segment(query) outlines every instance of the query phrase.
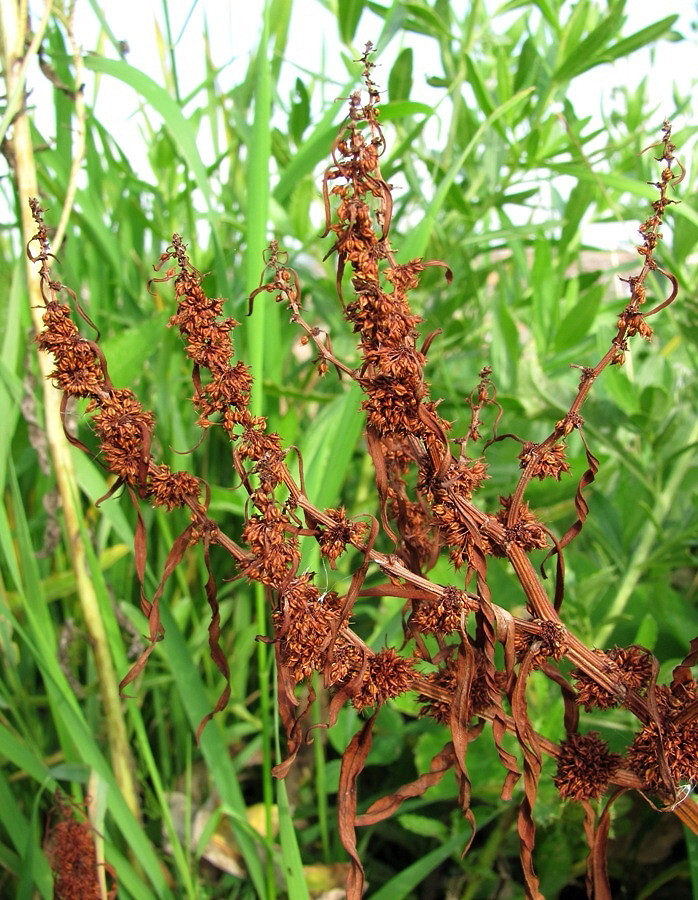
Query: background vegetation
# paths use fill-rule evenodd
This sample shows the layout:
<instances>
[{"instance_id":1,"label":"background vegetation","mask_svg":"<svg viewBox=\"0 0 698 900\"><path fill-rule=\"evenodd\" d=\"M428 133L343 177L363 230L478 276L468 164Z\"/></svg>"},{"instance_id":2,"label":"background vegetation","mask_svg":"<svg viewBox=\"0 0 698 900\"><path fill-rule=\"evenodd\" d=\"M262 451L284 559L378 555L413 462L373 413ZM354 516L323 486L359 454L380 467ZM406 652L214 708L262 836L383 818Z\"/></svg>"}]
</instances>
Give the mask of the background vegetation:
<instances>
[{"instance_id":1,"label":"background vegetation","mask_svg":"<svg viewBox=\"0 0 698 900\"><path fill-rule=\"evenodd\" d=\"M212 487L211 512L231 535L239 532L244 512L223 436L213 432L192 455L179 455L199 440L189 405L189 369L177 336L164 326L174 309L166 288L149 294L145 284L174 230L183 234L210 296L228 296L230 315L244 319L247 294L259 283L263 248L273 234L303 280L307 318L330 331L337 356L355 359L355 339L343 326L322 226L319 180L349 93L357 84L359 47L369 38L395 60L375 76L386 90L382 115L389 147L382 173L397 186L393 243L402 261L423 254L449 262L454 283L427 271L417 298L424 331L443 330L430 352L429 377L443 418L464 421L465 401L484 363L492 366L507 430L537 441L568 407L578 376L571 364L594 364L607 346L625 292L616 279L637 269L633 229L646 218L657 176L651 154L640 155L668 116L687 172L659 258L679 279L681 298L657 320L654 345L634 347L626 365L604 374L585 410L586 428L601 463L585 531L568 550L567 624L591 647L637 642L654 651L667 671L683 657L696 628L696 284L698 220L690 122L692 84L677 83L672 109L654 110L647 97L652 72L619 90L605 117L580 118L570 100L570 85L586 72L660 41L681 41L672 12L638 33L626 28L624 0L509 2L499 15L477 1L459 16L449 2L326 2L337 23L327 40L333 62L317 73L284 67L293 3L269 1L260 13L260 38L243 79L228 89L209 57L205 80L187 93L164 2L162 76L158 83L132 65L104 20L99 54L81 56L69 7L37 8L26 36L30 80L49 79L50 109L28 117L36 180L55 235L61 280L77 291L100 329L114 384L133 387L156 416L160 459L205 477ZM340 756L360 717L351 709L301 757L285 785L272 782L269 768L281 758L274 700L273 655L254 635L269 633L264 598L241 582L220 586L224 648L232 666L232 700L194 745L193 730L221 693L220 675L208 658L205 574L196 555L177 571L166 591L163 613L166 635L122 707L108 698L143 644L133 559L134 513L124 498L93 505L110 487L96 462L58 444L52 387L45 388L34 348L21 219L24 212L14 177L28 162L17 139L22 103L7 68L16 4L1 0L5 62L3 224L0 234L2 331L0 367L0 755L0 893L52 897L51 870L42 846L57 785L78 801L93 797L92 815L123 897L302 897L342 886L344 855L332 822ZM470 831L452 802L454 786L446 780L384 824L360 832L371 897L519 897L515 813L499 799L503 770L483 738L470 762L478 837L466 858L459 856ZM321 380L281 309L259 301L236 335L238 356L254 366L256 410L304 457L307 493L317 506L346 506L350 514L376 509L371 468L362 445L358 394L329 375ZM623 798L615 809L611 871L621 897L698 896L698 848L670 815L658 816L640 801ZM442 729L402 698L382 712L360 794L363 804L423 772L443 741ZM577 896L586 850L578 809L561 805L550 779L539 795L537 864L546 896ZM152 176L136 175L121 139L75 89L94 75L137 94ZM583 447L571 443L573 478L531 490L540 518L559 531L573 518L574 486L585 465ZM375 648L401 632L401 609L366 598L357 609L357 626ZM548 682L531 682L534 727L553 739L562 737L561 701ZM148 579L156 585L178 524L150 509ZM494 505L516 478L511 446L491 447L488 493ZM440 99L429 107L412 97L420 66L409 44L416 33L432 44L429 81ZM584 239L589 222L628 223L628 253L611 252ZM621 710L612 716L585 715L614 749L627 746L633 725ZM522 602L518 584L504 565L492 571L493 595L513 612ZM56 467L78 511L82 550L66 539L71 515L58 502ZM81 408L70 410L78 436L91 441ZM459 584L445 559L432 576L443 583ZM328 589L347 575L325 572ZM320 569L310 550L306 566Z\"/></svg>"}]
</instances>

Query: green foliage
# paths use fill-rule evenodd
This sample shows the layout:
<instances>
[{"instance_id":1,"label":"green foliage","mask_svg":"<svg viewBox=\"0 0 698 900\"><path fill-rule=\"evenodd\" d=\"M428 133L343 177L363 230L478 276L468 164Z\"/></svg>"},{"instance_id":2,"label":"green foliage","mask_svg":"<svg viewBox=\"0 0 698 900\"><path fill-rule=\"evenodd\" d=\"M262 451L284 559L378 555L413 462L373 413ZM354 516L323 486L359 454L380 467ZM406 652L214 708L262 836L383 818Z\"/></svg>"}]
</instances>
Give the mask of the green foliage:
<instances>
[{"instance_id":1,"label":"green foliage","mask_svg":"<svg viewBox=\"0 0 698 900\"><path fill-rule=\"evenodd\" d=\"M425 334L442 329L430 350L429 375L444 418L465 422L464 403L482 365L492 364L506 430L535 442L567 409L579 375L568 366L594 364L607 345L624 293L616 278L634 271L637 257L590 245L588 223L626 223L629 243L653 198L654 160L638 153L655 140L660 122L647 105L645 81L627 86L606 117L581 118L570 99L570 86L584 73L666 39L679 40L674 14L629 34L623 1L514 0L493 15L490 4L474 1L460 17L449 2L376 3L326 2L336 17L331 71L311 72L284 66L292 4L267 2L259 39L243 79L223 94L215 68L181 100L170 86L183 80L175 51L158 82L110 51L83 57L87 71L120 83L138 99L152 176L135 175L119 137L87 108L85 151L60 260L60 278L76 289L100 329L114 384L133 386L156 417L160 459L198 473L212 485L211 511L231 534L238 532L244 515L224 438L213 432L193 456L181 456L199 440L189 402L188 366L175 335L164 326L173 309L168 290L145 286L173 231L183 234L210 296L229 296L232 315L243 321L236 353L254 367L256 411L304 457L306 492L318 506L345 506L351 515L375 506L372 474L362 450L358 391L329 375L320 380L279 308L260 297L248 320L246 295L259 283L263 249L272 233L300 273L308 319L329 330L337 356L355 362L355 336L344 333L330 264L320 262L332 243L317 239L321 216L318 178L333 142L359 68L351 63L369 20L377 47L393 61L377 78L387 90L385 178L397 182L393 243L402 262L419 255L445 260L454 272L451 287L427 271L417 296ZM332 822L340 755L360 721L347 709L328 733L319 728L295 779L274 784L269 769L284 756L277 742L272 650L254 639L269 630L263 600L241 582L221 586L223 642L232 666L232 701L193 744L194 731L221 691L220 675L207 656L203 567L196 555L177 571L163 597L165 634L124 706L141 807L140 820L122 798L112 766L93 656L75 598L76 584L50 469L29 326L18 203L4 179L6 207L0 241L3 334L0 365L0 719L0 893L52 897L51 875L42 843L46 813L57 785L77 800L88 790L105 797L100 832L123 897L303 897L310 874L301 865L324 864L327 890L342 880L330 864L345 859ZM688 172L661 259L680 281L681 298L657 324L657 347L635 347L626 366L605 373L585 411L586 430L602 466L589 499L594 512L567 556L567 622L592 647L638 642L675 664L696 628L696 346L698 323L692 303L698 229L694 168L684 154L696 131L683 124L691 84L677 88L674 139ZM364 830L361 845L373 897L415 897L424 878L473 898L495 892L507 857L516 857L515 823L500 796L502 772L494 747L482 741L469 761L478 834L467 858L460 859L470 830L444 801L454 790L446 781L403 806L399 818ZM139 651L143 629L131 552L136 518L125 499L93 503L110 488L97 462L74 453L90 571L115 668L123 676ZM417 718L417 703L402 698L381 714L360 800L362 807L424 771L445 740L434 721ZM42 205L59 213L72 188L74 100L54 85L51 126L32 124ZM585 848L579 815L541 793L540 872L543 892L553 896L582 872ZM530 489L539 517L560 535L574 517L574 480ZM395 601L370 601L355 610L373 647L400 631L402 611ZM177 526L148 510L148 587L159 580ZM76 76L64 19L49 20L44 49L58 80L73 85ZM195 814L215 807L222 817L215 836L238 868L226 875L193 833ZM484 491L492 504L516 482L516 451L507 442L491 447L491 481ZM419 59L408 40L415 34L427 37L437 54L428 78L437 100L418 100ZM551 715L534 726L558 740L561 702L548 681L540 680L537 706ZM491 576L498 602L516 611L524 598L504 563ZM689 837L674 877L679 890L698 889L695 837ZM575 480L585 468L584 448L569 441ZM78 409L69 411L81 440L94 443ZM262 799L266 810L260 829L249 825L249 810ZM632 733L620 714L613 734L626 747ZM433 576L457 585L457 576L442 562ZM330 588L347 575L342 567L326 574ZM212 143L214 162L204 163L199 147ZM185 813L175 811L174 792L186 795Z\"/></svg>"}]
</instances>

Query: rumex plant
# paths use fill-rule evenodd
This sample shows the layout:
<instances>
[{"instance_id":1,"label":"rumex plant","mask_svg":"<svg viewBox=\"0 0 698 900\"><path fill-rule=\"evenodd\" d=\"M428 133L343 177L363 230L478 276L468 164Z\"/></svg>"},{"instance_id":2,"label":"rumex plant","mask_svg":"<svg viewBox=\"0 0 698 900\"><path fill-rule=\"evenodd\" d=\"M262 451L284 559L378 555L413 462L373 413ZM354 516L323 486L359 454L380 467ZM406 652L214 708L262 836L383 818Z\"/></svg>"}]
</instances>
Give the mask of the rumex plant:
<instances>
[{"instance_id":1,"label":"rumex plant","mask_svg":"<svg viewBox=\"0 0 698 900\"><path fill-rule=\"evenodd\" d=\"M85 811L74 807L57 792L54 808L45 838L45 849L54 873L54 895L61 900L98 900L106 895L110 900L116 896L115 876L112 867L103 861L98 861L95 839L97 835L85 819ZM109 881L109 889L107 893L107 877Z\"/></svg>"},{"instance_id":2,"label":"rumex plant","mask_svg":"<svg viewBox=\"0 0 698 900\"><path fill-rule=\"evenodd\" d=\"M428 352L438 352L438 333L421 338L410 298L426 267L439 267L451 279L447 261L415 259L400 263L390 241L394 193L379 168L386 143L380 121L380 94L373 80L370 44L362 57L365 90L353 93L322 182L329 256L336 257L336 297L358 342L359 362L352 364L336 355L328 333L308 322L299 278L276 243L269 245L261 285L249 297L249 314L271 294L315 349L317 370L352 380L361 388L366 419L365 443L375 476L377 514L349 515L344 507L320 509L306 493L301 459L291 465L292 451L250 406L254 372L235 356L232 335L240 323L223 315L223 299L208 297L182 237L177 234L159 260L151 285L171 285L177 307L168 324L178 330L192 366L193 404L202 432L222 428L231 446L234 477L248 497L242 533L231 538L209 514L209 487L203 479L160 463L153 454L155 419L130 390L113 385L99 342L81 335L70 305L87 326L94 327L72 291L53 277L47 227L38 200L31 203L37 230L27 252L40 267L44 328L36 342L54 357L53 381L63 393L63 413L70 397L85 400L104 464L115 479L110 495L123 487L137 510L135 557L142 611L148 622L148 643L120 685L131 686L164 634L160 606L167 581L190 550L200 545L207 577L205 590L210 609L209 646L225 685L213 710L200 722L196 737L229 699L229 663L222 649L218 585L223 577L263 584L271 605L272 633L259 638L273 644L277 670L279 711L288 751L273 773L284 779L304 745L312 740L318 674L328 698L322 724L333 725L346 704L363 714L362 725L343 751L338 792L338 832L350 859L346 896L360 898L365 885L356 829L382 821L452 771L458 787L457 803L475 832L468 764L469 747L489 725L503 770L502 798L510 800L522 780L517 823L526 896L541 897L534 856L536 833L534 811L545 755L556 760L554 781L561 798L581 803L589 849L586 886L590 896L610 897L605 858L612 803L630 789L698 831L698 818L690 790L698 778L698 688L691 672L698 655L697 637L667 684L658 684L659 661L642 646L590 648L565 624L565 550L580 533L590 512L585 493L600 468L587 440L581 408L605 368L623 365L632 337L652 338L648 319L674 302L678 280L654 258L671 192L684 177L666 121L655 149L661 168L651 214L641 227L641 270L627 279L628 297L607 350L596 365L580 365L580 385L567 410L541 442L501 433L495 373L485 365L468 399L469 421L460 437L443 417L425 379ZM386 703L410 691L424 714L444 725L444 744L425 773L359 812L359 777L370 754L375 723ZM530 483L570 473L565 447L570 440L581 440L588 463L573 498L577 517L560 537L539 520L525 497ZM142 501L167 510L186 509L189 522L173 542L158 585L150 597L146 591L147 529L138 507ZM404 605L401 640L374 650L359 633L352 619L358 597L379 597ZM535 671L559 686L564 702L565 739L557 744L533 728L526 689ZM638 732L624 754L612 752L596 731L580 732L579 708L624 707L638 722ZM519 442L519 476L495 509L475 499L488 476L487 450L501 441ZM313 542L331 570L350 551L358 558L346 591L322 589L314 573L302 568L302 545ZM493 558L507 559L525 596L526 614L514 615L492 591L490 573ZM668 282L666 300L649 305L646 282L652 272ZM453 584L439 584L428 576L444 553L453 567ZM230 554L232 569L218 573L211 560L214 546ZM381 573L385 581L367 586L368 574ZM70 442L91 451L66 429Z\"/></svg>"}]
</instances>

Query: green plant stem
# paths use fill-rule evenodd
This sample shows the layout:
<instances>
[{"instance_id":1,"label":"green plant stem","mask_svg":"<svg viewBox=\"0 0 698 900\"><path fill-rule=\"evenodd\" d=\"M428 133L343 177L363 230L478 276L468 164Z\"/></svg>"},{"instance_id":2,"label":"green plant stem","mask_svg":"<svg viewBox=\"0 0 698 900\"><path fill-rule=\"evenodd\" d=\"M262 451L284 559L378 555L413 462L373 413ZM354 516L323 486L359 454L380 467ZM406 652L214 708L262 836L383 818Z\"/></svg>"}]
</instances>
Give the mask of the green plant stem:
<instances>
[{"instance_id":1,"label":"green plant stem","mask_svg":"<svg viewBox=\"0 0 698 900\"><path fill-rule=\"evenodd\" d=\"M109 742L112 765L119 788L131 811L138 817L139 811L138 797L133 778L130 747L118 689L118 684L96 595L90 576L80 529L81 512L78 501L78 489L70 452L70 446L64 435L60 411L60 394L53 387L50 379L52 363L47 354L37 353L38 363L42 375L46 435L60 494L67 538L67 549L76 580L76 590L94 655ZM16 193L24 246L36 231L28 203L28 198L39 194L29 120L23 105L13 121L11 144L15 162ZM17 80L24 71L23 51L26 35L26 19L21 18L19 6L11 0L0 0L0 12L2 19L2 47L7 95L11 97L18 88ZM33 264L27 258L26 265L28 299L33 323L37 333L43 329L42 314L43 300ZM25 91L21 83L18 90Z\"/></svg>"},{"instance_id":2,"label":"green plant stem","mask_svg":"<svg viewBox=\"0 0 698 900\"><path fill-rule=\"evenodd\" d=\"M269 9L265 6L264 24L254 64L254 111L250 142L247 148L246 173L247 206L246 225L245 288L248 295L258 285L260 273L263 266L263 253L267 243L267 225L269 202L269 164L271 152L271 84L269 66L266 53L269 40ZM266 322L269 304L256 304L250 323L250 364L255 380L252 391L251 409L256 416L264 413L263 382L265 373Z\"/></svg>"},{"instance_id":3,"label":"green plant stem","mask_svg":"<svg viewBox=\"0 0 698 900\"><path fill-rule=\"evenodd\" d=\"M272 750L274 713L272 709L271 702L268 656L268 647L264 642L258 641L256 651L260 698L260 716L262 724L262 791L265 810L265 828L268 848L271 848L273 840L273 822L272 813L274 805L274 787L271 773L273 765ZM255 584L255 598L256 620L261 634L266 634L267 617L266 613L267 605L264 589L261 584ZM273 857L271 851L267 857L266 873L267 887L267 896L270 900L276 896Z\"/></svg>"},{"instance_id":4,"label":"green plant stem","mask_svg":"<svg viewBox=\"0 0 698 900\"><path fill-rule=\"evenodd\" d=\"M320 727L316 732L316 736L313 743L313 750L315 769L315 777L316 799L318 819L324 863L329 864L331 859L330 850L328 795L325 733ZM314 723L320 725L324 721L320 704L314 704ZM321 697L321 687L318 677L315 677L315 686L317 694Z\"/></svg>"},{"instance_id":5,"label":"green plant stem","mask_svg":"<svg viewBox=\"0 0 698 900\"><path fill-rule=\"evenodd\" d=\"M267 225L269 202L269 162L271 154L271 79L267 50L270 38L269 4L265 4L262 32L254 64L254 111L250 142L247 148L246 175L247 199L245 273L245 289L249 294L257 286L267 239ZM260 695L260 716L262 724L262 792L265 809L265 828L268 848L272 847L273 829L274 786L272 774L273 760L273 715L269 673L269 648L262 642L257 643L256 656ZM251 397L251 409L257 415L263 415L265 406L262 386L265 375L265 353L268 337L268 304L258 304L250 321L250 336L249 353L252 372L255 379ZM259 634L267 634L267 604L263 586L256 584L255 589L255 613ZM271 852L267 856L266 875L267 895L270 899L276 896L273 856Z\"/></svg>"},{"instance_id":6,"label":"green plant stem","mask_svg":"<svg viewBox=\"0 0 698 900\"><path fill-rule=\"evenodd\" d=\"M175 96L178 104L181 104L181 98L177 70L175 51L171 27L169 12L169 5L167 0L163 0L162 7L166 28L167 48L170 59L171 73Z\"/></svg>"},{"instance_id":7,"label":"green plant stem","mask_svg":"<svg viewBox=\"0 0 698 900\"><path fill-rule=\"evenodd\" d=\"M61 248L73 209L78 184L78 180L85 154L86 142L86 107L83 90L79 88L74 93L74 121L72 131L74 138L71 166L65 193L65 198L56 232L52 240L52 251L57 255ZM81 50L76 42L73 29L74 7L71 5L71 13L67 17L57 11L57 16L64 25L72 53L76 85L83 85L85 81L85 74Z\"/></svg>"},{"instance_id":8,"label":"green plant stem","mask_svg":"<svg viewBox=\"0 0 698 900\"><path fill-rule=\"evenodd\" d=\"M646 567L647 561L657 543L657 533L662 523L670 511L690 469L694 464L694 457L690 452L684 452L678 460L665 488L657 498L653 511L653 518L648 520L641 533L639 540L626 568L613 601L605 613L605 623L596 634L596 642L599 647L604 647L612 634L618 619L623 613ZM686 446L690 447L698 441L698 422L695 422L686 437Z\"/></svg>"}]
</instances>

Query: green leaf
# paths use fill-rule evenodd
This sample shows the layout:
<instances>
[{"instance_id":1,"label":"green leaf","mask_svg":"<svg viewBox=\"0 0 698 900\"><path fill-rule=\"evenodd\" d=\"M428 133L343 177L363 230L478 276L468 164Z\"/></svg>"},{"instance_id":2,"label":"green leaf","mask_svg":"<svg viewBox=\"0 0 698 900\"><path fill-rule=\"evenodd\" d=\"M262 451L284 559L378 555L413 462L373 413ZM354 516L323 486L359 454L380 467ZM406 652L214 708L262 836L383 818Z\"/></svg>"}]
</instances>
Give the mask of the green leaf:
<instances>
[{"instance_id":1,"label":"green leaf","mask_svg":"<svg viewBox=\"0 0 698 900\"><path fill-rule=\"evenodd\" d=\"M42 589L45 601L50 602L67 597L76 592L76 578L73 570L69 568L52 574L42 580ZM132 552L132 546L121 543L108 547L99 555L99 566L101 571L105 571Z\"/></svg>"},{"instance_id":2,"label":"green leaf","mask_svg":"<svg viewBox=\"0 0 698 900\"><path fill-rule=\"evenodd\" d=\"M428 207L421 221L401 245L401 259L406 260L423 256L431 233L437 218L446 200L448 193L456 178L461 172L466 161L474 151L483 134L508 112L519 104L525 101L533 89L529 87L513 96L495 110L478 128L469 142L451 166L439 185L437 192Z\"/></svg>"},{"instance_id":3,"label":"green leaf","mask_svg":"<svg viewBox=\"0 0 698 900\"><path fill-rule=\"evenodd\" d=\"M560 31L560 6L559 1L555 7L549 0L533 0L533 5L538 8L546 20L558 34ZM498 13L504 13L519 9L529 9L531 5L531 0L510 0L510 2L505 4L499 8Z\"/></svg>"},{"instance_id":4,"label":"green leaf","mask_svg":"<svg viewBox=\"0 0 698 900\"><path fill-rule=\"evenodd\" d=\"M431 116L435 112L434 108L426 104L414 101L404 100L385 104L380 107L380 121L385 122L396 121L414 115L422 115Z\"/></svg>"},{"instance_id":5,"label":"green leaf","mask_svg":"<svg viewBox=\"0 0 698 900\"><path fill-rule=\"evenodd\" d=\"M643 47L656 41L668 32L678 19L679 15L672 15L642 29L627 38L621 40L608 49L603 55L603 61L608 62L625 57Z\"/></svg>"},{"instance_id":6,"label":"green leaf","mask_svg":"<svg viewBox=\"0 0 698 900\"><path fill-rule=\"evenodd\" d=\"M652 651L655 649L659 632L659 628L656 617L648 611L643 617L637 629L633 642Z\"/></svg>"},{"instance_id":7,"label":"green leaf","mask_svg":"<svg viewBox=\"0 0 698 900\"><path fill-rule=\"evenodd\" d=\"M248 825L245 813L246 807L237 776L220 729L219 720L213 719L201 733L200 745L210 775L230 816L231 824L247 866L250 878L258 891L258 896L265 897L263 872L257 854L260 837ZM187 645L179 628L168 609L162 608L162 618L167 638L162 651L169 666L193 733L213 705Z\"/></svg>"},{"instance_id":8,"label":"green leaf","mask_svg":"<svg viewBox=\"0 0 698 900\"><path fill-rule=\"evenodd\" d=\"M295 96L291 108L288 122L292 137L297 145L301 145L303 133L310 123L310 98L306 87L303 81L297 77L294 90Z\"/></svg>"},{"instance_id":9,"label":"green leaf","mask_svg":"<svg viewBox=\"0 0 698 900\"><path fill-rule=\"evenodd\" d=\"M594 322L601 303L607 291L603 285L596 285L584 293L578 302L562 320L555 335L554 346L554 352L559 353L575 346L587 335Z\"/></svg>"},{"instance_id":10,"label":"green leaf","mask_svg":"<svg viewBox=\"0 0 698 900\"><path fill-rule=\"evenodd\" d=\"M592 15L592 8L590 0L579 0L572 8L571 13L555 45L556 53L555 59L557 66L578 46L587 27L587 23Z\"/></svg>"},{"instance_id":11,"label":"green leaf","mask_svg":"<svg viewBox=\"0 0 698 900\"><path fill-rule=\"evenodd\" d=\"M534 333L537 348L540 358L544 358L546 349L551 337L555 332L555 326L558 298L555 290L556 286L553 272L551 243L547 235L536 239L534 247L534 257L531 278L533 297L533 311Z\"/></svg>"},{"instance_id":12,"label":"green leaf","mask_svg":"<svg viewBox=\"0 0 698 900\"><path fill-rule=\"evenodd\" d=\"M151 317L145 318L134 327L119 331L102 341L101 346L108 361L108 369L110 377L115 385L132 384L143 370L144 361L157 349L153 339L153 334L165 332L165 326L170 314L163 312L154 312Z\"/></svg>"},{"instance_id":13,"label":"green leaf","mask_svg":"<svg viewBox=\"0 0 698 900\"><path fill-rule=\"evenodd\" d=\"M273 193L274 198L280 205L284 206L296 184L302 177L312 172L316 165L327 158L337 135L337 118L346 105L346 101L340 98L347 96L355 86L355 79L344 84L338 94L340 99L335 100L327 109L311 133L304 138L302 145L297 151L289 164L281 175Z\"/></svg>"},{"instance_id":14,"label":"green leaf","mask_svg":"<svg viewBox=\"0 0 698 900\"><path fill-rule=\"evenodd\" d=\"M493 368L496 373L498 383L512 384L516 383L516 376L517 362L519 358L519 335L517 327L505 298L498 292L492 309L492 333L491 348Z\"/></svg>"},{"instance_id":15,"label":"green leaf","mask_svg":"<svg viewBox=\"0 0 698 900\"><path fill-rule=\"evenodd\" d=\"M289 216L293 233L301 240L309 240L313 231L313 225L310 215L311 205L317 197L317 191L314 181L308 176L298 181L292 193L288 207Z\"/></svg>"},{"instance_id":16,"label":"green leaf","mask_svg":"<svg viewBox=\"0 0 698 900\"><path fill-rule=\"evenodd\" d=\"M692 893L694 897L698 896L698 836L691 831L687 826L683 827L686 845L691 883L692 887Z\"/></svg>"},{"instance_id":17,"label":"green leaf","mask_svg":"<svg viewBox=\"0 0 698 900\"><path fill-rule=\"evenodd\" d=\"M538 41L530 35L525 40L520 52L518 64L513 84L513 89L515 92L531 85L536 85L541 65L541 59L538 49Z\"/></svg>"},{"instance_id":18,"label":"green leaf","mask_svg":"<svg viewBox=\"0 0 698 900\"><path fill-rule=\"evenodd\" d=\"M403 900L442 862L452 854L461 852L467 840L465 834L457 833L434 850L426 854L414 863L402 870L379 889L371 894L372 900Z\"/></svg>"},{"instance_id":19,"label":"green leaf","mask_svg":"<svg viewBox=\"0 0 698 900\"><path fill-rule=\"evenodd\" d=\"M404 5L410 15L414 18L406 24L406 29L432 37L441 37L450 38L450 34L443 20L429 7L424 3L415 3L405 3Z\"/></svg>"},{"instance_id":20,"label":"green leaf","mask_svg":"<svg viewBox=\"0 0 698 900\"><path fill-rule=\"evenodd\" d=\"M356 446L364 425L364 417L360 411L361 391L354 382L347 390L329 404L318 414L300 447L304 462L305 482L307 494L313 497L316 504L321 507L331 507L337 503Z\"/></svg>"},{"instance_id":21,"label":"green leaf","mask_svg":"<svg viewBox=\"0 0 698 900\"><path fill-rule=\"evenodd\" d=\"M553 80L559 82L567 81L576 76L602 63L607 61L605 48L622 23L622 6L616 5L608 15L580 43L572 45L573 49L567 57L553 74Z\"/></svg>"},{"instance_id":22,"label":"green leaf","mask_svg":"<svg viewBox=\"0 0 698 900\"><path fill-rule=\"evenodd\" d=\"M410 813L405 813L396 817L401 826L406 830L423 837L429 837L434 838L443 843L448 839L448 831L445 825L442 821L427 816Z\"/></svg>"},{"instance_id":23,"label":"green leaf","mask_svg":"<svg viewBox=\"0 0 698 900\"><path fill-rule=\"evenodd\" d=\"M308 900L309 894L305 876L295 828L287 794L286 783L283 779L276 782L277 801L279 816L279 837L282 850L283 862L283 872L289 897L301 900Z\"/></svg>"},{"instance_id":24,"label":"green leaf","mask_svg":"<svg viewBox=\"0 0 698 900\"><path fill-rule=\"evenodd\" d=\"M365 0L339 0L337 11L338 25L340 37L343 43L349 45L353 42L357 27L365 5Z\"/></svg>"},{"instance_id":25,"label":"green leaf","mask_svg":"<svg viewBox=\"0 0 698 900\"><path fill-rule=\"evenodd\" d=\"M398 56L391 70L388 81L388 93L391 102L403 100L408 100L412 89L413 79L413 52L412 48L404 48Z\"/></svg>"},{"instance_id":26,"label":"green leaf","mask_svg":"<svg viewBox=\"0 0 698 900\"><path fill-rule=\"evenodd\" d=\"M596 184L601 184L614 188L619 192L626 191L638 197L653 200L657 198L657 189L650 185L638 181L633 178L615 173L611 173L595 170L578 163L554 163L549 163L550 170L559 174L571 175L579 180L584 180ZM681 210L682 206L678 206L677 211Z\"/></svg>"},{"instance_id":27,"label":"green leaf","mask_svg":"<svg viewBox=\"0 0 698 900\"><path fill-rule=\"evenodd\" d=\"M580 181L573 187L565 207L565 221L561 235L560 244L563 253L579 236L579 230L584 215L594 199L594 187L589 181Z\"/></svg>"},{"instance_id":28,"label":"green leaf","mask_svg":"<svg viewBox=\"0 0 698 900\"><path fill-rule=\"evenodd\" d=\"M215 206L209 176L198 152L196 126L193 120L185 116L180 105L168 92L144 73L121 60L113 60L94 54L87 54L84 58L85 67L94 72L108 75L132 87L162 118L173 140L177 145L194 177L197 186L205 199L208 217L213 229L213 237L219 268L218 276L220 284L227 283L226 270L215 229L216 217L214 210Z\"/></svg>"},{"instance_id":29,"label":"green leaf","mask_svg":"<svg viewBox=\"0 0 698 900\"><path fill-rule=\"evenodd\" d=\"M407 14L405 4L399 0L393 0L393 3L389 10L379 4L371 3L371 12L384 18L384 24L377 42L376 43L376 52L379 57L381 55L398 32L402 29L407 18Z\"/></svg>"},{"instance_id":30,"label":"green leaf","mask_svg":"<svg viewBox=\"0 0 698 900\"><path fill-rule=\"evenodd\" d=\"M0 493L4 493L5 474L7 463L11 453L11 444L19 417L19 413L22 396L22 384L18 372L21 368L19 360L24 347L21 331L21 307L24 302L23 275L24 261L18 259L12 273L11 283L7 295L7 306L3 307L4 330L0 360L0 420L4 424L0 434Z\"/></svg>"},{"instance_id":31,"label":"green leaf","mask_svg":"<svg viewBox=\"0 0 698 900\"><path fill-rule=\"evenodd\" d=\"M490 116L493 112L494 108L494 103L486 88L479 71L478 66L469 53L465 55L466 71L466 79L472 88L479 107L486 116Z\"/></svg>"}]
</instances>

